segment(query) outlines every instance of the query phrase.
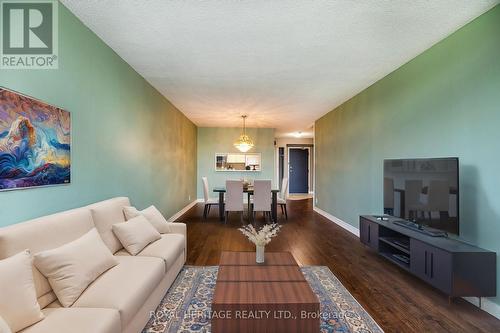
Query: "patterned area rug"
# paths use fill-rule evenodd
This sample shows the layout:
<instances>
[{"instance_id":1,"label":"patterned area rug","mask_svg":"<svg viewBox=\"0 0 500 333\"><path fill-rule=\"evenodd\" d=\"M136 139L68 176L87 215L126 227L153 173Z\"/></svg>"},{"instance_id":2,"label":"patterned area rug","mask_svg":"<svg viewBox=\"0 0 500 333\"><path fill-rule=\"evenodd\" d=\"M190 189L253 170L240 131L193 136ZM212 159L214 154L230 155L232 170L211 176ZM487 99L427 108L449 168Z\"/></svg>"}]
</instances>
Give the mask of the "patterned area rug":
<instances>
[{"instance_id":1,"label":"patterned area rug","mask_svg":"<svg viewBox=\"0 0 500 333\"><path fill-rule=\"evenodd\" d=\"M149 321L142 333L210 332L210 309L218 270L217 266L200 267L196 266L185 266ZM303 274L320 301L321 306L321 321L320 332L329 333L371 333L382 333L383 331L363 308L357 302L328 268L321 266L301 267Z\"/></svg>"}]
</instances>

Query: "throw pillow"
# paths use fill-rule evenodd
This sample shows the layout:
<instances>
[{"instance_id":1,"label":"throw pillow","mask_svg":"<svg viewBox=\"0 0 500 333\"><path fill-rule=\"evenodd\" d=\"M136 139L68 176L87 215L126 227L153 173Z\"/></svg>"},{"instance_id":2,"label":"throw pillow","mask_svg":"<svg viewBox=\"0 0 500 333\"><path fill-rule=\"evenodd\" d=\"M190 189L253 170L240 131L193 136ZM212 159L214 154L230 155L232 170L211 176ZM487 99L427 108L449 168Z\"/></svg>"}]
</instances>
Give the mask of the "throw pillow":
<instances>
[{"instance_id":1,"label":"throw pillow","mask_svg":"<svg viewBox=\"0 0 500 333\"><path fill-rule=\"evenodd\" d=\"M0 260L0 315L6 324L0 323L0 327L4 326L8 326L10 331L17 332L43 319L44 315L42 313L37 299L33 276L32 257L28 249L22 252L6 259Z\"/></svg>"},{"instance_id":2,"label":"throw pillow","mask_svg":"<svg viewBox=\"0 0 500 333\"><path fill-rule=\"evenodd\" d=\"M61 304L65 307L69 307L78 299L85 289L103 273L118 264L117 260L113 256L108 248L104 243L96 229L94 228L87 233L76 240L60 247L35 254L34 263L39 270L48 280L53 290Z\"/></svg>"},{"instance_id":3,"label":"throw pillow","mask_svg":"<svg viewBox=\"0 0 500 333\"><path fill-rule=\"evenodd\" d=\"M171 231L170 227L168 222L157 208L153 205L141 211L138 210L134 207L124 207L124 213L127 220L129 220L142 214L157 230L161 234L170 233Z\"/></svg>"},{"instance_id":4,"label":"throw pillow","mask_svg":"<svg viewBox=\"0 0 500 333\"><path fill-rule=\"evenodd\" d=\"M160 234L144 216L140 215L126 222L113 225L113 231L127 251L132 255L136 255L151 243L161 238Z\"/></svg>"}]
</instances>

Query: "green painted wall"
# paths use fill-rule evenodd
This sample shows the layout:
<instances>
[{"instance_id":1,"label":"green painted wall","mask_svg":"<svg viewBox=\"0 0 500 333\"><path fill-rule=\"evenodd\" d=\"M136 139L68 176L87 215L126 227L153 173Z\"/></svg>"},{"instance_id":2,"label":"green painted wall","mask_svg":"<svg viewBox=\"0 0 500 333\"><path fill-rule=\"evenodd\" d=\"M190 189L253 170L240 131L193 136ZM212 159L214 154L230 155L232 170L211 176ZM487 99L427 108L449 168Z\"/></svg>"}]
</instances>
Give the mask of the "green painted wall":
<instances>
[{"instance_id":1,"label":"green painted wall","mask_svg":"<svg viewBox=\"0 0 500 333\"><path fill-rule=\"evenodd\" d=\"M382 213L383 158L459 156L460 160L461 204L461 238L485 248L500 253L500 154L498 148L500 137L500 7L497 6L317 121L315 125L316 137L316 194L318 207L358 228L358 215L365 213ZM500 297L493 300L500 305Z\"/></svg>"},{"instance_id":2,"label":"green painted wall","mask_svg":"<svg viewBox=\"0 0 500 333\"><path fill-rule=\"evenodd\" d=\"M212 192L212 188L218 186L224 186L227 179L271 179L273 182L273 186L276 185L275 178L275 157L274 153L275 149L274 145L275 133L275 129L251 128L247 128L247 134L254 140L255 147L248 152L261 153L262 163L262 172L215 172L215 153L240 152L232 145L241 133L241 128L202 128L198 127L198 174L197 181L198 185L197 198L203 198L203 186L200 178L206 175ZM210 195L216 197L211 191Z\"/></svg>"},{"instance_id":3,"label":"green painted wall","mask_svg":"<svg viewBox=\"0 0 500 333\"><path fill-rule=\"evenodd\" d=\"M134 204L140 208L153 203L167 216L171 216L189 203L188 196L194 197L196 193L196 126L183 115L64 7L59 5L59 70L0 70L0 86L12 89L64 108L72 113L72 185L14 191L0 193L0 227L31 218L91 203L100 200L119 195L129 196Z\"/></svg>"}]
</instances>

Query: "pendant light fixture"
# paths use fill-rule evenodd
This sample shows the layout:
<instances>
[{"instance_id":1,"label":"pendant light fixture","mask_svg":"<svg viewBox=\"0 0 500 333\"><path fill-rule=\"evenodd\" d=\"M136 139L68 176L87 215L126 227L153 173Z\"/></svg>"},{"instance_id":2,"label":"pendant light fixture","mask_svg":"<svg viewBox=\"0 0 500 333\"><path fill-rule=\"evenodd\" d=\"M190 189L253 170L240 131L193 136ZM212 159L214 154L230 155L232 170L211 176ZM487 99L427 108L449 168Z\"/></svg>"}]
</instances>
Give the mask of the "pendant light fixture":
<instances>
[{"instance_id":1,"label":"pendant light fixture","mask_svg":"<svg viewBox=\"0 0 500 333\"><path fill-rule=\"evenodd\" d=\"M253 148L254 144L253 142L247 134L246 136L246 121L247 115L240 116L243 118L243 124L242 133L238 139L234 144L234 145L238 150L242 152L246 152Z\"/></svg>"}]
</instances>

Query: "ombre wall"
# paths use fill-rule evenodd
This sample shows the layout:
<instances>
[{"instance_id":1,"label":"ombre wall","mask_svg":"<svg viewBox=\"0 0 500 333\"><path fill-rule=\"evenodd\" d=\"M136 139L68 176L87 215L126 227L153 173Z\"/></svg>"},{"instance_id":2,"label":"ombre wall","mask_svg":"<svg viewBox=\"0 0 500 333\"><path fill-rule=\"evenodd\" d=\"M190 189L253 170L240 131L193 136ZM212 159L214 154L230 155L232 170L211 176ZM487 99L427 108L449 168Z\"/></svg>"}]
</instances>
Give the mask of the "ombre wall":
<instances>
[{"instance_id":1,"label":"ombre wall","mask_svg":"<svg viewBox=\"0 0 500 333\"><path fill-rule=\"evenodd\" d=\"M115 196L128 196L135 206L142 208L154 203L166 216L174 215L196 197L197 130L195 125L188 119L85 26L60 3L59 10L59 70L0 70L0 86L14 90L68 110L71 114L72 128L72 144L71 148L72 162L71 184L59 186L0 192L0 227L36 217L84 205Z\"/></svg>"},{"instance_id":2,"label":"ombre wall","mask_svg":"<svg viewBox=\"0 0 500 333\"><path fill-rule=\"evenodd\" d=\"M383 212L383 162L384 158L460 157L460 237L466 241L495 252L500 253L500 155L498 147L500 135L500 4L476 19L375 84L315 122L316 166L316 206L357 228L360 214L379 214ZM490 299L492 306L498 309L500 305L500 297ZM500 285L500 272L497 272L497 285Z\"/></svg>"}]
</instances>

